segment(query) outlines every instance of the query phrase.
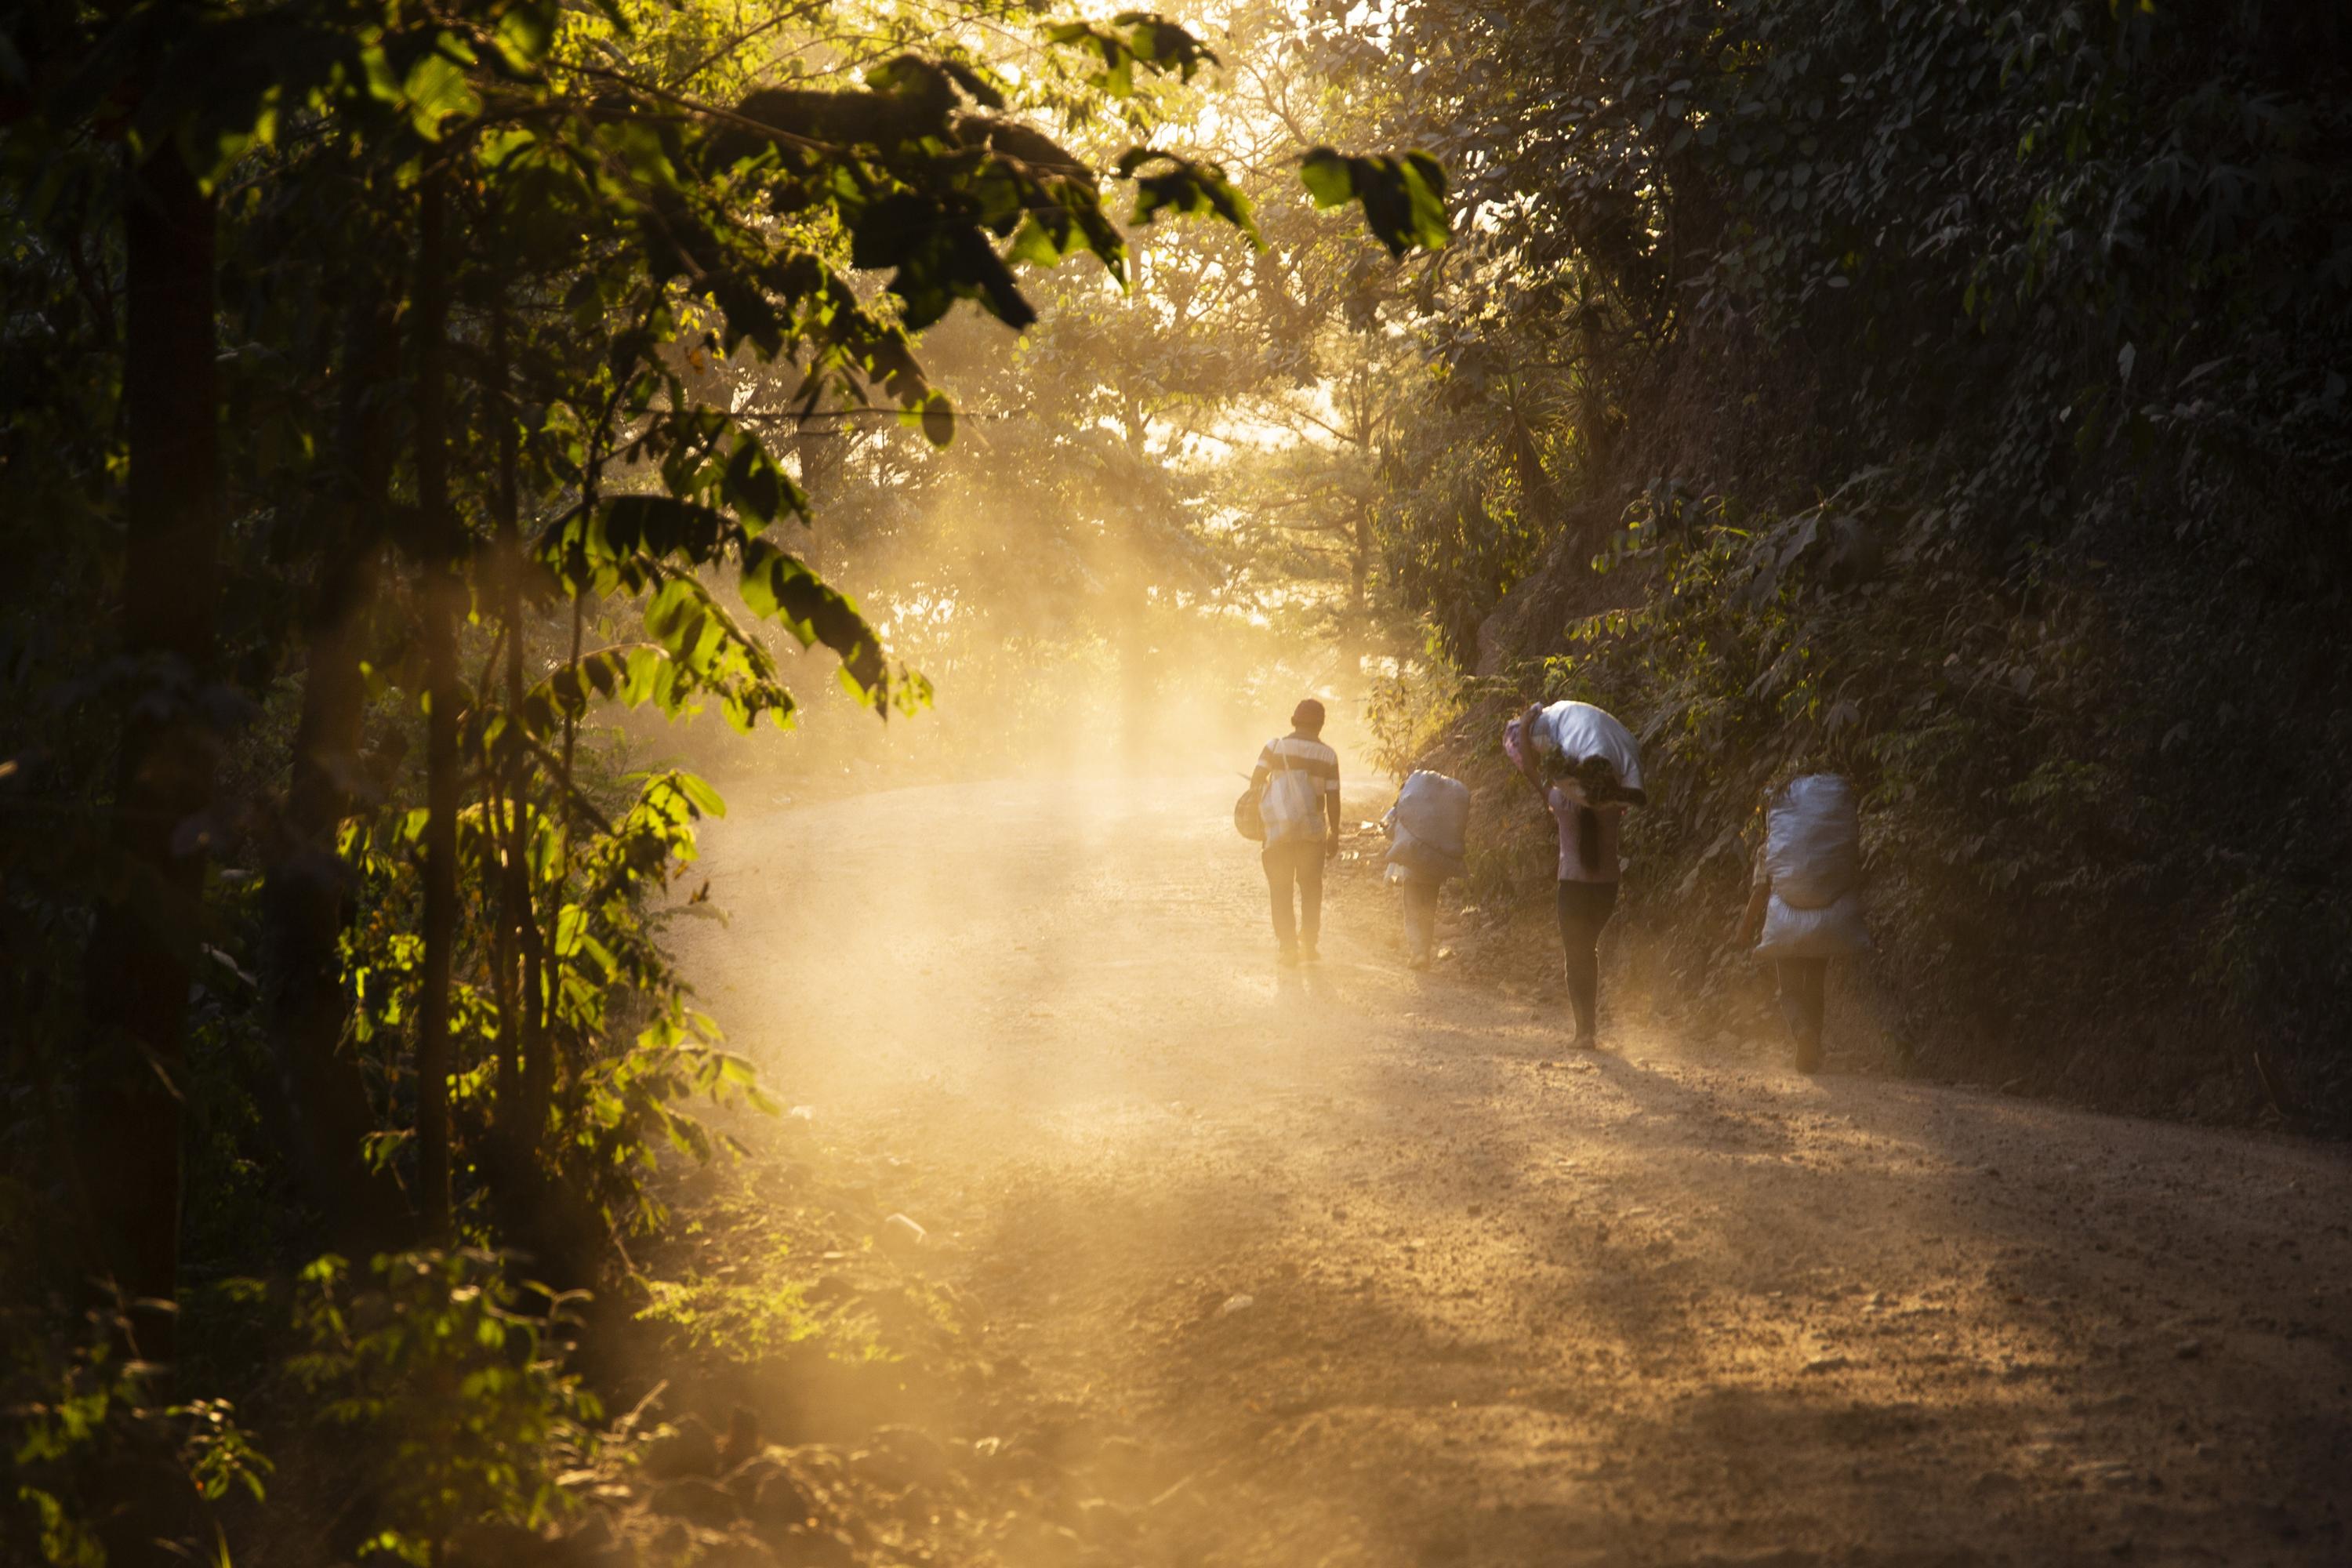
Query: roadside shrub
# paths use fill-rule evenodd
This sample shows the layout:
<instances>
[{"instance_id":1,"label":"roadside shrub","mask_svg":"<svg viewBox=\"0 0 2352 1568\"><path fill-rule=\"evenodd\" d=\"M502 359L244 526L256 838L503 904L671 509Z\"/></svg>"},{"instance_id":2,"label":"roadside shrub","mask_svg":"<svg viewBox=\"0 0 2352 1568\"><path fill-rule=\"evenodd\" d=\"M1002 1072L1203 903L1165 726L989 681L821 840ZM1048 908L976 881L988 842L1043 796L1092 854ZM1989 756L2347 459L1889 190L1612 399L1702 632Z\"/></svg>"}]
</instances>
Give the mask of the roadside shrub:
<instances>
[{"instance_id":1,"label":"roadside shrub","mask_svg":"<svg viewBox=\"0 0 2352 1568\"><path fill-rule=\"evenodd\" d=\"M556 1296L543 1314L523 1310L507 1258L477 1250L425 1251L380 1258L362 1274L340 1257L322 1257L303 1270L294 1301L295 1322L308 1347L291 1359L287 1369L317 1402L317 1417L366 1447L380 1491L380 1524L363 1550L423 1566L455 1529L471 1522L503 1520L537 1527L564 1512L568 1501L554 1478L594 1457L602 1412L598 1400L564 1364L565 1336L577 1297Z\"/></svg>"}]
</instances>

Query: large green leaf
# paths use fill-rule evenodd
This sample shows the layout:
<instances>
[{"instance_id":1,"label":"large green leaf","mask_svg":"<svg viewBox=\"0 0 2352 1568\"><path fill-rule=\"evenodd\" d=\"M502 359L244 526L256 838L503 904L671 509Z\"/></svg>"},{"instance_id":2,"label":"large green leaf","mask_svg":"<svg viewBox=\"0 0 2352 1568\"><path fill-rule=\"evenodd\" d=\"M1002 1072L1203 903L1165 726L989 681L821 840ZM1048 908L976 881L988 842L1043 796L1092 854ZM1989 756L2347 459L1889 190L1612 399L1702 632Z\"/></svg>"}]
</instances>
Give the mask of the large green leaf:
<instances>
[{"instance_id":1,"label":"large green leaf","mask_svg":"<svg viewBox=\"0 0 2352 1568\"><path fill-rule=\"evenodd\" d=\"M528 733L541 739L556 731L564 721L580 719L597 699L614 700L634 708L653 698L663 684L664 668L670 658L662 647L649 643L617 645L587 652L579 660L563 665L526 692L517 718Z\"/></svg>"},{"instance_id":2,"label":"large green leaf","mask_svg":"<svg viewBox=\"0 0 2352 1568\"><path fill-rule=\"evenodd\" d=\"M720 557L746 537L746 529L716 508L664 495L628 495L613 498L592 509L575 510L543 533L537 544L541 560L572 589L602 593L641 590L654 581L657 563L673 558L698 565Z\"/></svg>"},{"instance_id":3,"label":"large green leaf","mask_svg":"<svg viewBox=\"0 0 2352 1568\"><path fill-rule=\"evenodd\" d=\"M752 542L744 552L741 583L742 597L756 616L780 620L805 647L821 642L841 658L844 675L854 693L878 709L888 700L887 679L879 639L851 602L798 559L761 540Z\"/></svg>"},{"instance_id":4,"label":"large green leaf","mask_svg":"<svg viewBox=\"0 0 2352 1568\"><path fill-rule=\"evenodd\" d=\"M729 456L720 487L721 496L743 521L745 534L756 533L787 510L805 522L810 520L806 497L749 432L740 432Z\"/></svg>"},{"instance_id":5,"label":"large green leaf","mask_svg":"<svg viewBox=\"0 0 2352 1568\"><path fill-rule=\"evenodd\" d=\"M1449 242L1450 226L1445 206L1446 183L1442 166L1425 153L1370 156L1343 154L1326 146L1309 152L1301 162L1300 179L1318 207L1329 208L1360 202L1368 227L1398 258L1412 247L1441 249Z\"/></svg>"},{"instance_id":6,"label":"large green leaf","mask_svg":"<svg viewBox=\"0 0 2352 1568\"><path fill-rule=\"evenodd\" d=\"M1223 166L1213 162L1189 160L1171 153L1138 148L1121 156L1118 167L1121 177L1134 180L1138 194L1132 222L1149 225L1160 212L1218 218L1241 230L1255 248L1265 248L1246 196L1228 179Z\"/></svg>"}]
</instances>

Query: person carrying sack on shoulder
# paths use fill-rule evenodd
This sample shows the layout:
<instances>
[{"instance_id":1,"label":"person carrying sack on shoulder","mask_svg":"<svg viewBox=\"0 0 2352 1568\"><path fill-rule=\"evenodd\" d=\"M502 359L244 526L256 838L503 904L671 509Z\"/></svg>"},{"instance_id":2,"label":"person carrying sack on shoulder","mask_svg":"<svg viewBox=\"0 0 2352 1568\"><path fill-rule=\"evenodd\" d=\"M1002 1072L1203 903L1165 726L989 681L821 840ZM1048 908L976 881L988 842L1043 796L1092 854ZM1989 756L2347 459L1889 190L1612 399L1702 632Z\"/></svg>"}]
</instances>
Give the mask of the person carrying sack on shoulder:
<instances>
[{"instance_id":1,"label":"person carrying sack on shoulder","mask_svg":"<svg viewBox=\"0 0 2352 1568\"><path fill-rule=\"evenodd\" d=\"M1818 1071L1822 1062L1826 972L1829 959L1864 952L1871 946L1860 907L1861 855L1856 794L1849 780L1833 773L1806 773L1792 777L1769 794L1760 812L1763 826L1753 864L1749 898L1738 931L1738 942L1757 941L1756 954L1773 963L1779 999L1794 1048L1794 1066L1803 1074Z\"/></svg>"},{"instance_id":2,"label":"person carrying sack on shoulder","mask_svg":"<svg viewBox=\"0 0 2352 1568\"><path fill-rule=\"evenodd\" d=\"M1465 874L1470 791L1462 782L1432 771L1416 769L1405 781L1382 823L1391 839L1386 857L1388 880L1398 887L1402 899L1407 967L1425 971L1433 960L1438 899L1444 880Z\"/></svg>"},{"instance_id":3,"label":"person carrying sack on shoulder","mask_svg":"<svg viewBox=\"0 0 2352 1568\"><path fill-rule=\"evenodd\" d=\"M1264 746L1250 781L1265 846L1261 858L1267 879L1280 963L1287 967L1318 959L1324 863L1337 856L1341 821L1339 764L1336 752L1318 739L1327 719L1324 705L1310 697L1294 709L1291 731Z\"/></svg>"},{"instance_id":4,"label":"person carrying sack on shoulder","mask_svg":"<svg viewBox=\"0 0 2352 1568\"><path fill-rule=\"evenodd\" d=\"M1589 703L1565 701L1531 706L1505 727L1503 750L1555 820L1558 843L1556 909L1562 943L1565 979L1576 1026L1575 1047L1589 1049L1597 1047L1598 940L1616 904L1622 867L1619 841L1626 807L1645 803L1638 752L1631 733L1614 716Z\"/></svg>"}]
</instances>

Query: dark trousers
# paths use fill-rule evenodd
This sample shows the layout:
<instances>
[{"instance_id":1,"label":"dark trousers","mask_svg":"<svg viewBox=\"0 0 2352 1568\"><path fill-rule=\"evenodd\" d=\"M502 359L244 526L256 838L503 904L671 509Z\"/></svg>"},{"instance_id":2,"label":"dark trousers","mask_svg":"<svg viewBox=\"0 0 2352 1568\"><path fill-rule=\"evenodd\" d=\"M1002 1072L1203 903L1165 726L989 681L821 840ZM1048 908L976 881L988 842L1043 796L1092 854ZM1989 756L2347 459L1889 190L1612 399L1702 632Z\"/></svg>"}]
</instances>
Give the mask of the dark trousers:
<instances>
[{"instance_id":1,"label":"dark trousers","mask_svg":"<svg viewBox=\"0 0 2352 1568\"><path fill-rule=\"evenodd\" d=\"M1566 980L1580 1037L1591 1037L1596 1031L1598 976L1597 946L1600 934L1612 912L1618 891L1618 883L1562 880L1558 883L1557 911L1562 943Z\"/></svg>"},{"instance_id":2,"label":"dark trousers","mask_svg":"<svg viewBox=\"0 0 2352 1568\"><path fill-rule=\"evenodd\" d=\"M1801 1047L1817 1047L1822 1037L1825 1015L1825 977L1827 958L1777 959L1775 965L1779 998L1792 1040Z\"/></svg>"},{"instance_id":3,"label":"dark trousers","mask_svg":"<svg viewBox=\"0 0 2352 1568\"><path fill-rule=\"evenodd\" d=\"M1437 918L1437 906L1441 883L1435 879L1415 877L1405 879L1401 885L1406 951L1409 958L1427 962L1433 954Z\"/></svg>"},{"instance_id":4,"label":"dark trousers","mask_svg":"<svg viewBox=\"0 0 2352 1568\"><path fill-rule=\"evenodd\" d=\"M1321 839L1288 841L1268 845L1261 856L1269 886L1274 930L1281 948L1287 952L1303 944L1311 950L1318 942L1325 847ZM1297 889L1297 910L1294 915L1293 887Z\"/></svg>"}]
</instances>

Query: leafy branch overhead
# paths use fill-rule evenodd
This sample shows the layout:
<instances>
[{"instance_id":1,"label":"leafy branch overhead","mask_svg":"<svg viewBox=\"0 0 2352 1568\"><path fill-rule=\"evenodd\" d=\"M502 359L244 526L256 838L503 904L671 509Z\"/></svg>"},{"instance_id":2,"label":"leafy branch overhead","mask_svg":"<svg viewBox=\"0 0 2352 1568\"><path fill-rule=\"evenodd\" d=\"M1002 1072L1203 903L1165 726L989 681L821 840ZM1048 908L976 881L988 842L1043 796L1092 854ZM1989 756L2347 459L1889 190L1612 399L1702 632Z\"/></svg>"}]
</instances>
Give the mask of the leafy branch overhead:
<instances>
[{"instance_id":1,"label":"leafy branch overhead","mask_svg":"<svg viewBox=\"0 0 2352 1568\"><path fill-rule=\"evenodd\" d=\"M1118 159L1118 176L1135 182L1138 196L1132 222L1147 225L1161 211L1217 218L1241 230L1257 250L1265 248L1246 197L1227 177L1223 169L1217 163L1188 160L1169 153L1134 148Z\"/></svg>"},{"instance_id":2,"label":"leafy branch overhead","mask_svg":"<svg viewBox=\"0 0 2352 1568\"><path fill-rule=\"evenodd\" d=\"M600 366L526 392L546 417L518 435L520 465L575 499L551 527L547 563L566 593L672 595L677 575L728 555L761 584L778 572L772 546L754 563L749 541L782 514L808 518L806 496L729 411L699 403L677 364L694 347L794 364L803 415L886 399L937 446L953 440L955 410L919 362L915 338L964 300L1015 329L1037 320L1016 270L1089 253L1126 287L1129 246L1104 207L1104 174L1013 112L1002 81L968 60L900 53L875 64L849 91L762 84L709 99L634 63L635 21L618 9L583 26L549 0L502 0L457 16L421 16L394 6L345 28L294 8L248 15L126 13L72 70L27 77L58 87L30 100L35 116L64 128L92 116L142 146L176 145L205 188L303 171L316 147L280 142L289 125L316 122L405 200L426 200L436 180L461 195L460 221L496 235L495 263L461 266L452 303L474 335L513 290L551 289L568 317L567 354L606 342ZM1318 148L1301 173L1318 206L1360 203L1369 227L1392 253L1444 244L1444 176L1426 155L1354 157ZM1042 26L1042 45L1090 61L1093 89L1123 100L1147 77L1190 82L1217 57L1185 27L1150 12ZM1117 157L1111 174L1136 190L1129 222L1150 226L1166 213L1228 224L1263 248L1250 202L1216 163L1139 146ZM705 617L677 647L664 693L725 689L730 717L792 711L766 665L726 621ZM878 708L892 693L877 638L837 594L816 614L766 593L757 602L803 641L824 641ZM138 60L160 48L180 68L131 87ZM624 471L667 498L608 496ZM887 273L887 303L858 289L857 272ZM105 120L120 100L137 105L128 121Z\"/></svg>"},{"instance_id":3,"label":"leafy branch overhead","mask_svg":"<svg viewBox=\"0 0 2352 1568\"><path fill-rule=\"evenodd\" d=\"M1328 147L1317 147L1304 157L1300 177L1319 208L1332 208L1360 202L1368 226L1395 258L1416 247L1435 250L1444 247L1450 232L1445 205L1446 181L1438 161L1418 151L1399 156L1346 155Z\"/></svg>"},{"instance_id":4,"label":"leafy branch overhead","mask_svg":"<svg viewBox=\"0 0 2352 1568\"><path fill-rule=\"evenodd\" d=\"M1101 63L1091 82L1099 90L1115 98L1128 98L1135 90L1135 68L1139 65L1154 74L1172 73L1188 83L1202 67L1218 64L1218 58L1186 29L1155 13L1129 11L1115 16L1107 28L1078 20L1047 27L1045 39L1054 46L1079 50L1097 58Z\"/></svg>"}]
</instances>

